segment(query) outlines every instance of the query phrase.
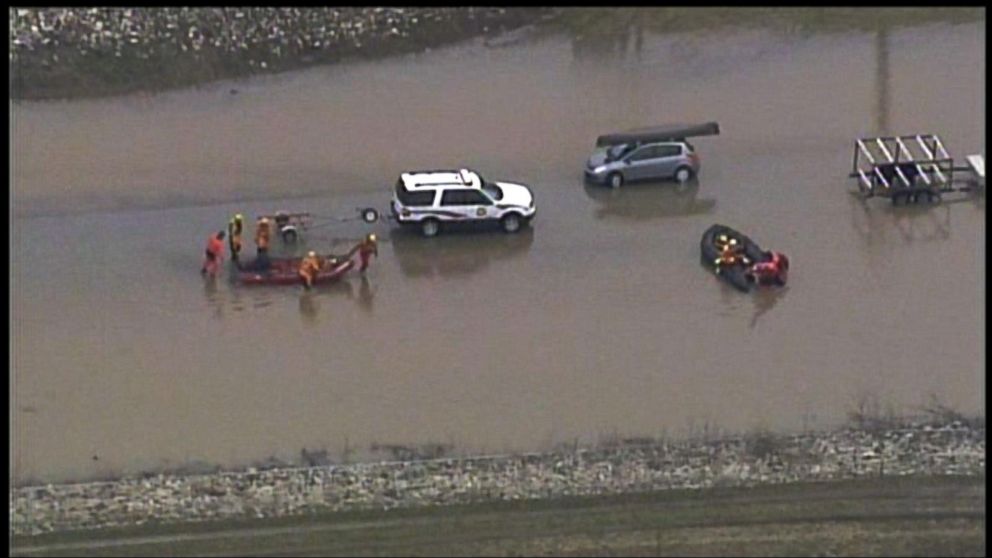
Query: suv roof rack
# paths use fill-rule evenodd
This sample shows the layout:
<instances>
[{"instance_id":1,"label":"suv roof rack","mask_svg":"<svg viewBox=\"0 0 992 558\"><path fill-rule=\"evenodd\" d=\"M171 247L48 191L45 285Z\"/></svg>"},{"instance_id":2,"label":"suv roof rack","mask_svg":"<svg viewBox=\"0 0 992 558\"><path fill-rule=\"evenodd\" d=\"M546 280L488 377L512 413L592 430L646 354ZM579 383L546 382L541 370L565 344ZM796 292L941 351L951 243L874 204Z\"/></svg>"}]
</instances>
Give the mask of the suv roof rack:
<instances>
[{"instance_id":1,"label":"suv roof rack","mask_svg":"<svg viewBox=\"0 0 992 558\"><path fill-rule=\"evenodd\" d=\"M452 169L422 170L401 173L401 180L404 186L408 189L431 188L450 186L456 186L472 188L478 188L482 186L482 180L478 173L469 169L462 168L457 170ZM428 175L422 177L417 175Z\"/></svg>"}]
</instances>

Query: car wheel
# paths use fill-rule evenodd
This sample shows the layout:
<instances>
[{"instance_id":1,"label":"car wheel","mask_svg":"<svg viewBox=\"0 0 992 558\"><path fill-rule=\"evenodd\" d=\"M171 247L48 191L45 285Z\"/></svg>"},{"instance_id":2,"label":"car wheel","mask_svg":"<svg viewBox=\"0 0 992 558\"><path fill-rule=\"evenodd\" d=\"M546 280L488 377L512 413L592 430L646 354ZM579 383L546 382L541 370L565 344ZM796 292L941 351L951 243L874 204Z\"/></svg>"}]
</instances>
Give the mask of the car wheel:
<instances>
[{"instance_id":1,"label":"car wheel","mask_svg":"<svg viewBox=\"0 0 992 558\"><path fill-rule=\"evenodd\" d=\"M688 182L692 177L693 173L690 167L684 166L678 168L675 173L674 177L677 182L682 183Z\"/></svg>"},{"instance_id":2,"label":"car wheel","mask_svg":"<svg viewBox=\"0 0 992 558\"><path fill-rule=\"evenodd\" d=\"M615 189L620 187L623 185L624 179L621 173L616 172L609 175L608 179L608 183L611 187Z\"/></svg>"},{"instance_id":3,"label":"car wheel","mask_svg":"<svg viewBox=\"0 0 992 558\"><path fill-rule=\"evenodd\" d=\"M298 235L296 231L292 229L287 229L282 232L282 236L284 243L288 244L292 244L296 242Z\"/></svg>"},{"instance_id":4,"label":"car wheel","mask_svg":"<svg viewBox=\"0 0 992 558\"><path fill-rule=\"evenodd\" d=\"M520 230L522 223L522 221L519 215L515 213L509 213L501 219L501 223L503 230L507 233L514 233Z\"/></svg>"},{"instance_id":5,"label":"car wheel","mask_svg":"<svg viewBox=\"0 0 992 558\"><path fill-rule=\"evenodd\" d=\"M436 236L439 232L440 228L440 224L437 220L432 218L427 218L429 219L424 219L421 223L421 233L426 237L431 237Z\"/></svg>"}]
</instances>

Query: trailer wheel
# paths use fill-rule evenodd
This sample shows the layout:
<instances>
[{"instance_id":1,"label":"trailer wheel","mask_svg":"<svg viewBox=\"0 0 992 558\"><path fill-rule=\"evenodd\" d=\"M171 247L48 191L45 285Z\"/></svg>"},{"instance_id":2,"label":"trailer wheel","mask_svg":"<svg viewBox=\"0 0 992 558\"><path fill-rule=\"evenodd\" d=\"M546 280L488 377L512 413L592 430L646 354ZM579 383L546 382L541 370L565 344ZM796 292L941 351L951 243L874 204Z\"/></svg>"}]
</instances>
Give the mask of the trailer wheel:
<instances>
[{"instance_id":1,"label":"trailer wheel","mask_svg":"<svg viewBox=\"0 0 992 558\"><path fill-rule=\"evenodd\" d=\"M282 231L282 235L283 241L287 244L291 244L295 243L298 238L297 231L291 228L289 228Z\"/></svg>"},{"instance_id":2,"label":"trailer wheel","mask_svg":"<svg viewBox=\"0 0 992 558\"><path fill-rule=\"evenodd\" d=\"M367 223L373 223L377 221L379 217L378 212L373 208L366 208L362 210L362 219Z\"/></svg>"}]
</instances>

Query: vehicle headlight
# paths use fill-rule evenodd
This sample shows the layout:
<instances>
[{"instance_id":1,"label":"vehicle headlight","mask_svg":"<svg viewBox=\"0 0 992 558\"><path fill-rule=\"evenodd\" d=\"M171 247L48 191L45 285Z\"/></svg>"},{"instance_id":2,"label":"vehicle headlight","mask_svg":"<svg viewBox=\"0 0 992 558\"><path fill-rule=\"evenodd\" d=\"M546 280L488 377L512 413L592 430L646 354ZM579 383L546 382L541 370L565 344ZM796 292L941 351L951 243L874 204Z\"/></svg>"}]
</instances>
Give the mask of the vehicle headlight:
<instances>
[{"instance_id":1,"label":"vehicle headlight","mask_svg":"<svg viewBox=\"0 0 992 558\"><path fill-rule=\"evenodd\" d=\"M593 173L599 174L606 170L607 167L604 165L600 165L602 166L598 166L593 169Z\"/></svg>"}]
</instances>

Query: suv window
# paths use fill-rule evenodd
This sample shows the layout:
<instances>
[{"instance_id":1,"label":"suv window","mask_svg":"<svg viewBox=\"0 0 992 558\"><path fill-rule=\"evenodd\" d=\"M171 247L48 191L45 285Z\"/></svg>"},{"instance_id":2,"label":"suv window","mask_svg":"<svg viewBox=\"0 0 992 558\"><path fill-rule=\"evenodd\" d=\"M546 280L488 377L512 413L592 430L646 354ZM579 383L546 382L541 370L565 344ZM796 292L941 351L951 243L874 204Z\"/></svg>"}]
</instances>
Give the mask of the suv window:
<instances>
[{"instance_id":1,"label":"suv window","mask_svg":"<svg viewBox=\"0 0 992 558\"><path fill-rule=\"evenodd\" d=\"M492 203L487 197L480 192L472 189L453 189L442 192L441 205L446 206L473 205L491 205Z\"/></svg>"},{"instance_id":2,"label":"suv window","mask_svg":"<svg viewBox=\"0 0 992 558\"><path fill-rule=\"evenodd\" d=\"M429 206L433 205L435 194L434 190L411 192L404 187L401 181L398 181L396 187L396 196L398 201L405 206Z\"/></svg>"},{"instance_id":3,"label":"suv window","mask_svg":"<svg viewBox=\"0 0 992 558\"><path fill-rule=\"evenodd\" d=\"M497 201L501 200L503 196L503 192L499 187L492 183L488 182L483 182L483 189L493 200Z\"/></svg>"}]
</instances>

